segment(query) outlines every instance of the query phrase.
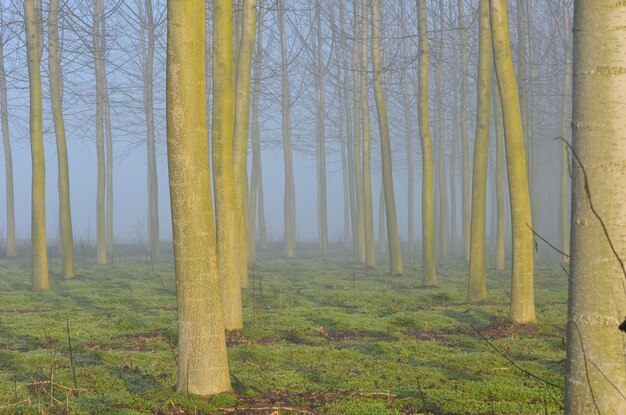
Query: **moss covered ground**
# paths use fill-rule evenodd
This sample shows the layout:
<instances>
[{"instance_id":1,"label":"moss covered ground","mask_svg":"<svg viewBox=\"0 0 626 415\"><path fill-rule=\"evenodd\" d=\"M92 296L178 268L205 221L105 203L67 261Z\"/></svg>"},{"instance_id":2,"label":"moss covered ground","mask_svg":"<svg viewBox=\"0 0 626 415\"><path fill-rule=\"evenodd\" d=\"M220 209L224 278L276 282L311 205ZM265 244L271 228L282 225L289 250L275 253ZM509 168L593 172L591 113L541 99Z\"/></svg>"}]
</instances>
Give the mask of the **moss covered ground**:
<instances>
[{"instance_id":1,"label":"moss covered ground","mask_svg":"<svg viewBox=\"0 0 626 415\"><path fill-rule=\"evenodd\" d=\"M230 364L234 393L208 398L176 395L176 326L173 264L167 261L153 266L140 257L118 258L112 266L97 266L84 260L74 281L61 280L59 259L51 260L53 291L33 294L29 289L30 264L24 259L0 259L0 414L352 414L357 415L418 414L562 414L567 279L557 259L540 257L536 266L536 300L539 323L535 326L519 326L508 323L509 273L488 268L490 301L478 306L466 303L466 273L464 260L451 260L437 270L441 288L421 288L418 269L409 266L406 277L389 277L384 264L373 270L356 266L346 254L322 259L304 255L298 259L285 259L267 252L250 270L252 282L244 295L245 329L228 335Z\"/></svg>"}]
</instances>

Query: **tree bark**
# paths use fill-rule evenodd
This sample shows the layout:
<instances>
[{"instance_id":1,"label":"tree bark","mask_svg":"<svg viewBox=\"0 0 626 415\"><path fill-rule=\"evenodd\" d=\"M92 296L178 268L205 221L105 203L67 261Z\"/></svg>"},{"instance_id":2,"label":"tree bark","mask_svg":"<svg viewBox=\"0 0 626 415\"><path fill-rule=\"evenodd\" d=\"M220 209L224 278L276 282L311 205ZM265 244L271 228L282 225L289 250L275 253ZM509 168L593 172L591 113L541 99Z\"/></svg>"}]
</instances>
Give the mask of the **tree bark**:
<instances>
[{"instance_id":1,"label":"tree bark","mask_svg":"<svg viewBox=\"0 0 626 415\"><path fill-rule=\"evenodd\" d=\"M480 30L477 104L477 112L473 170L470 251L468 298L469 302L478 302L486 300L487 293L485 261L486 255L486 207L488 156L491 118L490 113L490 107L492 55L490 17L488 0L480 0Z\"/></svg>"},{"instance_id":2,"label":"tree bark","mask_svg":"<svg viewBox=\"0 0 626 415\"><path fill-rule=\"evenodd\" d=\"M178 345L178 376L177 393L188 394L211 395L231 390L227 358L220 290L220 279L218 271L209 168L206 118L205 69L204 0L190 0L185 2L168 2L167 74L167 141L177 295ZM221 0L214 3L230 4L230 0Z\"/></svg>"},{"instance_id":3,"label":"tree bark","mask_svg":"<svg viewBox=\"0 0 626 415\"><path fill-rule=\"evenodd\" d=\"M38 17L39 11L35 11L35 0L24 0L24 15L26 31L26 40L29 78L30 102L30 137L32 166L31 221L31 244L32 266L31 282L33 291L46 291L50 289L48 272L46 234L45 187L45 162L43 136L42 101L42 88L40 68L41 55L40 42L40 27L41 23Z\"/></svg>"},{"instance_id":4,"label":"tree bark","mask_svg":"<svg viewBox=\"0 0 626 415\"><path fill-rule=\"evenodd\" d=\"M0 121L2 125L2 132L5 163L5 174L7 225L6 246L5 254L9 257L15 257L17 252L16 243L15 209L14 194L13 166L9 124L7 88L6 75L4 63L4 52L3 47L4 41L2 33L0 30ZM2 5L0 2L0 27L2 24Z\"/></svg>"},{"instance_id":5,"label":"tree bark","mask_svg":"<svg viewBox=\"0 0 626 415\"><path fill-rule=\"evenodd\" d=\"M57 149L59 205L60 239L62 254L62 272L65 279L75 278L75 266L73 237L70 200L70 183L67 147L62 106L62 77L60 63L60 51L58 45L58 20L59 0L51 0L49 5L48 20L48 39L50 99L53 117Z\"/></svg>"},{"instance_id":6,"label":"tree bark","mask_svg":"<svg viewBox=\"0 0 626 415\"><path fill-rule=\"evenodd\" d=\"M416 0L418 12L419 46L419 125L421 139L422 159L422 230L423 260L423 285L428 286L437 286L435 254L434 221L433 158L433 145L430 133L428 99L428 69L429 61L428 56L429 52L428 43L426 0Z\"/></svg>"},{"instance_id":7,"label":"tree bark","mask_svg":"<svg viewBox=\"0 0 626 415\"><path fill-rule=\"evenodd\" d=\"M291 118L290 114L291 104L290 90L288 70L288 63L286 39L284 16L285 10L284 0L278 0L277 9L278 7L279 33L281 48L281 78L282 94L281 98L282 104L282 128L285 182L284 211L285 257L290 258L295 257L296 231L295 191L291 137Z\"/></svg>"},{"instance_id":8,"label":"tree bark","mask_svg":"<svg viewBox=\"0 0 626 415\"><path fill-rule=\"evenodd\" d=\"M322 255L327 256L329 252L328 229L327 185L326 168L325 105L325 74L322 38L321 0L317 0L315 4L316 46L316 65L317 91L316 114L316 161L318 193L317 197L318 209L318 231L319 247Z\"/></svg>"},{"instance_id":9,"label":"tree bark","mask_svg":"<svg viewBox=\"0 0 626 415\"><path fill-rule=\"evenodd\" d=\"M240 278L239 271L240 251L235 187L233 138L235 121L235 96L232 39L233 12L231 0L214 1L213 8L213 107L212 140L213 178L215 195L218 265L221 278L222 305L224 325L227 330L236 330L243 327Z\"/></svg>"},{"instance_id":10,"label":"tree bark","mask_svg":"<svg viewBox=\"0 0 626 415\"><path fill-rule=\"evenodd\" d=\"M95 0L94 7L92 34L92 47L94 58L96 93L96 143L97 165L97 189L96 212L97 236L97 264L107 264L106 210L105 205L106 179L104 131L104 59L101 41L102 32L101 30L103 10L103 0Z\"/></svg>"},{"instance_id":11,"label":"tree bark","mask_svg":"<svg viewBox=\"0 0 626 415\"><path fill-rule=\"evenodd\" d=\"M248 175L247 171L250 100L251 71L256 31L256 0L244 0L242 4L243 9L241 22L240 39L236 60L235 85L235 113L233 146L234 158L235 212L236 219L237 241L239 248L239 258L234 259L239 265L238 273L242 287L248 287L248 223L249 219L246 207L248 203Z\"/></svg>"},{"instance_id":12,"label":"tree bark","mask_svg":"<svg viewBox=\"0 0 626 415\"><path fill-rule=\"evenodd\" d=\"M467 111L468 81L469 76L467 50L467 29L465 26L464 0L458 0L459 14L459 25L461 33L461 48L462 70L461 105L460 117L461 119L462 156L462 218L464 249L465 260L469 261L470 243L470 222L471 218L470 211L470 196L471 192L470 175L470 165Z\"/></svg>"},{"instance_id":13,"label":"tree bark","mask_svg":"<svg viewBox=\"0 0 626 415\"><path fill-rule=\"evenodd\" d=\"M491 29L496 71L502 103L505 134L507 167L509 181L513 247L511 303L510 319L516 323L534 323L536 319L534 301L534 275L532 222L524 143L524 136L518 91L511 54L506 5L505 0L490 0Z\"/></svg>"},{"instance_id":14,"label":"tree bark","mask_svg":"<svg viewBox=\"0 0 626 415\"><path fill-rule=\"evenodd\" d=\"M371 6L372 20L372 62L374 87L381 145L382 161L383 187L385 195L385 204L389 250L390 264L390 274L397 275L403 274L402 254L398 230L394 187L393 183L392 162L391 146L382 78L382 66L380 54L380 40L382 33L382 25L378 0L372 0Z\"/></svg>"},{"instance_id":15,"label":"tree bark","mask_svg":"<svg viewBox=\"0 0 626 415\"><path fill-rule=\"evenodd\" d=\"M573 151L572 176L571 259L569 277L568 329L565 410L566 414L622 414L625 408L626 364L624 357L625 334L618 329L626 314L626 277L621 260L626 255L626 203L626 189L623 184L626 180L626 130L622 121L626 110L626 81L624 63L626 48L623 29L626 24L625 5L621 3L576 1L574 5L574 42L572 136Z\"/></svg>"}]
</instances>

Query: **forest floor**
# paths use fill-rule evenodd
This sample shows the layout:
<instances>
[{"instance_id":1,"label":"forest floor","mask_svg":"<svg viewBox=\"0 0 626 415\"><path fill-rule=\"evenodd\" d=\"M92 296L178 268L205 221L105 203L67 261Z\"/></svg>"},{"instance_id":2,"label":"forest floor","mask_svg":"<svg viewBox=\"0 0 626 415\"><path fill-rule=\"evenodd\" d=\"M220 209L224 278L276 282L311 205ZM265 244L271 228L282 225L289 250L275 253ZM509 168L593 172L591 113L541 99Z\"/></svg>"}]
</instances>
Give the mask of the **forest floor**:
<instances>
[{"instance_id":1,"label":"forest floor","mask_svg":"<svg viewBox=\"0 0 626 415\"><path fill-rule=\"evenodd\" d=\"M438 268L440 288L422 288L417 269L409 267L407 277L389 277L384 264L373 270L355 266L347 255L315 258L284 259L275 254L262 255L251 271L250 287L244 293L245 329L228 335L230 368L235 393L209 398L176 395L176 325L173 263L167 261L153 266L141 258L119 258L114 265L80 264L79 275L74 281L61 280L59 259L52 260L52 292L34 293L29 291L30 265L26 259L0 260L0 413L5 414L344 414L348 415L429 414L562 414L567 278L556 258L539 258L536 268L536 300L539 323L535 326L513 325L507 321L510 274L488 267L490 301L480 305L467 305L465 261L450 260Z\"/></svg>"}]
</instances>

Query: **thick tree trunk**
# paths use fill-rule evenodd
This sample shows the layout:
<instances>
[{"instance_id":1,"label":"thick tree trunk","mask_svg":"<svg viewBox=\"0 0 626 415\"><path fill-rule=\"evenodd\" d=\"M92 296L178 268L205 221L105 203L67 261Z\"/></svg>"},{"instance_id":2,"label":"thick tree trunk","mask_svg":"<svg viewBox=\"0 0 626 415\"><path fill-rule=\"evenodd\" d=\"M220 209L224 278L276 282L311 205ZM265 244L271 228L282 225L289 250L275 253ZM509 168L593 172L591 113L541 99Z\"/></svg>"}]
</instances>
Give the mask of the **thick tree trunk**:
<instances>
[{"instance_id":1,"label":"thick tree trunk","mask_svg":"<svg viewBox=\"0 0 626 415\"><path fill-rule=\"evenodd\" d=\"M536 319L534 301L534 274L532 220L529 195L524 143L524 135L517 84L514 71L510 46L506 4L505 0L490 0L491 28L497 78L502 102L505 133L506 153L510 195L513 249L511 304L510 319L516 323L534 323Z\"/></svg>"},{"instance_id":2,"label":"thick tree trunk","mask_svg":"<svg viewBox=\"0 0 626 415\"><path fill-rule=\"evenodd\" d=\"M205 71L204 0L192 0L185 2L168 2L167 76L167 137L177 295L178 325L178 392L184 394L211 395L231 390L230 385L220 291L220 279L218 271L209 168L206 122ZM231 0L220 0L213 4L222 3L227 7Z\"/></svg>"},{"instance_id":3,"label":"thick tree trunk","mask_svg":"<svg viewBox=\"0 0 626 415\"><path fill-rule=\"evenodd\" d=\"M380 39L382 35L382 25L378 0L372 0L371 6L372 20L372 55L373 77L381 145L382 168L383 180L383 187L385 195L385 204L389 250L390 264L390 273L393 275L403 274L402 254L398 230L394 187L393 182L391 146L382 78L382 66L380 54Z\"/></svg>"},{"instance_id":4,"label":"thick tree trunk","mask_svg":"<svg viewBox=\"0 0 626 415\"><path fill-rule=\"evenodd\" d=\"M468 299L471 302L478 302L486 300L487 293L485 261L486 255L486 207L488 156L491 118L490 113L490 107L492 56L491 33L489 9L489 0L480 0L480 34L478 75L477 112L473 170L472 197L470 249Z\"/></svg>"},{"instance_id":5,"label":"thick tree trunk","mask_svg":"<svg viewBox=\"0 0 626 415\"><path fill-rule=\"evenodd\" d=\"M419 126L421 139L422 159L422 234L423 256L423 284L427 286L433 286L437 285L435 253L434 216L433 161L433 145L430 133L428 99L428 71L429 59L426 0L416 0L418 12L419 45Z\"/></svg>"},{"instance_id":6,"label":"thick tree trunk","mask_svg":"<svg viewBox=\"0 0 626 415\"><path fill-rule=\"evenodd\" d=\"M0 30L0 121L2 125L2 132L4 152L5 166L6 206L7 218L6 253L7 257L15 257L17 249L16 244L15 207L14 194L13 166L9 124L7 88L6 76L4 62L4 52L3 47L4 41L2 33ZM0 4L0 27L2 24L2 4Z\"/></svg>"},{"instance_id":7,"label":"thick tree trunk","mask_svg":"<svg viewBox=\"0 0 626 415\"><path fill-rule=\"evenodd\" d=\"M70 200L70 186L67 147L62 106L62 78L60 64L60 51L58 45L58 18L59 0L51 0L49 5L48 20L48 39L50 98L53 117L57 149L59 202L60 242L62 253L62 272L65 279L75 278L75 271L74 250Z\"/></svg>"},{"instance_id":8,"label":"thick tree trunk","mask_svg":"<svg viewBox=\"0 0 626 415\"><path fill-rule=\"evenodd\" d=\"M623 414L625 406L626 376L626 364L624 348L625 334L618 329L626 314L626 277L621 260L626 254L626 189L624 185L626 178L626 130L623 119L626 108L626 82L624 63L626 48L623 29L626 25L623 3L576 1L574 5L574 43L572 135L574 156L572 185L571 250L569 297L565 414Z\"/></svg>"},{"instance_id":9,"label":"thick tree trunk","mask_svg":"<svg viewBox=\"0 0 626 415\"><path fill-rule=\"evenodd\" d=\"M50 289L48 271L46 236L45 185L45 164L43 134L42 105L42 88L40 68L41 53L40 44L40 27L41 23L38 17L40 11L35 11L35 0L24 0L24 14L26 30L26 37L30 98L30 136L32 167L31 220L31 244L32 266L31 282L33 291L45 291Z\"/></svg>"},{"instance_id":10,"label":"thick tree trunk","mask_svg":"<svg viewBox=\"0 0 626 415\"><path fill-rule=\"evenodd\" d=\"M215 190L215 199L218 263L221 280L222 305L224 325L227 330L236 330L243 327L240 278L239 271L240 252L235 189L233 140L235 113L233 50L231 41L233 18L232 2L228 0L213 2L213 108L212 139L213 179Z\"/></svg>"}]
</instances>

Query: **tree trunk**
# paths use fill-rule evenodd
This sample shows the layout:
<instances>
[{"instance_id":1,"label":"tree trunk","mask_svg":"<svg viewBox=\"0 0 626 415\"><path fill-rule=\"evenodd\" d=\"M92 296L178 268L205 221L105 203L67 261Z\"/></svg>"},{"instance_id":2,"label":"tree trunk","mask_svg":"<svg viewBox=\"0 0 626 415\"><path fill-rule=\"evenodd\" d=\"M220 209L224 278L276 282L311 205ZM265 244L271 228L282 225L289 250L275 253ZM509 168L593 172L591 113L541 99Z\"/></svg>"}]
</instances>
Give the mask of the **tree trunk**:
<instances>
[{"instance_id":1,"label":"tree trunk","mask_svg":"<svg viewBox=\"0 0 626 415\"><path fill-rule=\"evenodd\" d=\"M252 146L252 157L248 206L248 259L253 263L256 259L256 228L257 200L261 194L259 191L262 181L262 167L259 116L259 106L261 83L261 77L263 50L263 32L264 10L262 0L259 3L259 9L257 29L258 30L256 46L253 59L253 75L252 116L251 132ZM259 218L259 223L261 222L261 218Z\"/></svg>"},{"instance_id":2,"label":"tree trunk","mask_svg":"<svg viewBox=\"0 0 626 415\"><path fill-rule=\"evenodd\" d=\"M353 79L354 87L353 91L354 95L354 119L353 152L355 183L356 228L355 239L357 261L362 264L366 263L365 217L364 200L364 179L362 171L361 136L361 116L362 112L361 105L362 94L361 92L362 84L360 79L362 75L360 72L358 40L365 43L366 39L360 39L362 35L359 25L364 23L359 17L361 12L359 8L363 1L368 0L354 0L353 4L354 10L354 23L352 59Z\"/></svg>"},{"instance_id":3,"label":"tree trunk","mask_svg":"<svg viewBox=\"0 0 626 415\"><path fill-rule=\"evenodd\" d=\"M427 286L433 286L437 285L435 253L434 216L433 161L433 146L429 124L428 91L428 71L429 59L426 0L416 0L418 12L419 46L419 127L421 139L422 159L422 234L423 256L423 284Z\"/></svg>"},{"instance_id":4,"label":"tree trunk","mask_svg":"<svg viewBox=\"0 0 626 415\"><path fill-rule=\"evenodd\" d=\"M570 229L569 225L570 213L570 201L569 196L570 178L569 151L567 145L570 138L570 132L571 102L570 96L571 90L571 41L569 0L563 0L563 30L564 36L565 70L562 93L560 135L562 141L560 147L561 158L560 175L560 224L559 228L561 247L561 251L567 255L569 254L570 246ZM568 261L569 257L563 255L563 261Z\"/></svg>"},{"instance_id":5,"label":"tree trunk","mask_svg":"<svg viewBox=\"0 0 626 415\"><path fill-rule=\"evenodd\" d=\"M380 255L385 256L388 252L387 248L386 227L385 221L386 222L385 202L384 191L382 187L379 193L379 224L378 228L379 236L379 249Z\"/></svg>"},{"instance_id":6,"label":"tree trunk","mask_svg":"<svg viewBox=\"0 0 626 415\"><path fill-rule=\"evenodd\" d=\"M376 267L376 261L375 239L374 230L373 205L371 170L371 132L369 99L368 76L368 0L363 0L361 4L361 48L360 101L360 106L362 121L363 145L362 163L363 185L363 205L365 249L365 262L368 267ZM373 51L372 56L377 52Z\"/></svg>"},{"instance_id":7,"label":"tree trunk","mask_svg":"<svg viewBox=\"0 0 626 415\"><path fill-rule=\"evenodd\" d=\"M492 53L490 20L488 0L480 0L480 34L478 80L476 132L475 137L472 194L469 276L468 298L469 302L478 302L486 300L487 294L485 261L486 253L486 207L488 156L491 116L490 115L490 108Z\"/></svg>"},{"instance_id":8,"label":"tree trunk","mask_svg":"<svg viewBox=\"0 0 626 415\"><path fill-rule=\"evenodd\" d=\"M103 0L95 0L94 7L92 34L92 45L94 60L96 91L96 142L97 164L97 189L96 212L97 234L97 264L107 264L106 210L105 205L106 179L104 131L104 59L101 41L102 32L101 30L103 10Z\"/></svg>"},{"instance_id":9,"label":"tree trunk","mask_svg":"<svg viewBox=\"0 0 626 415\"><path fill-rule=\"evenodd\" d=\"M215 194L218 264L221 277L222 305L224 325L227 330L236 330L243 327L240 278L239 271L240 251L236 204L233 140L235 113L235 98L232 38L233 11L231 0L215 1L213 7L213 109L212 138L213 178Z\"/></svg>"},{"instance_id":10,"label":"tree trunk","mask_svg":"<svg viewBox=\"0 0 626 415\"><path fill-rule=\"evenodd\" d=\"M504 129L502 117L502 107L499 92L496 86L492 86L492 101L494 110L496 145L496 165L495 178L497 205L496 242L496 269L500 271L505 270L505 203L504 180Z\"/></svg>"},{"instance_id":11,"label":"tree trunk","mask_svg":"<svg viewBox=\"0 0 626 415\"><path fill-rule=\"evenodd\" d=\"M393 183L391 146L382 78L382 66L380 54L380 40L382 33L382 25L378 0L372 0L371 6L372 20L372 57L373 77L381 145L382 168L383 180L383 187L385 195L385 204L389 250L390 264L390 274L397 275L403 274L402 254L398 231L396 207L395 204L395 195Z\"/></svg>"},{"instance_id":12,"label":"tree trunk","mask_svg":"<svg viewBox=\"0 0 626 415\"><path fill-rule=\"evenodd\" d=\"M102 5L101 22L101 36L100 36L102 59L103 104L106 154L106 221L106 247L108 256L112 258L114 253L113 213L113 149L111 117L108 83L106 75L106 15L104 12L104 1Z\"/></svg>"},{"instance_id":13,"label":"tree trunk","mask_svg":"<svg viewBox=\"0 0 626 415\"><path fill-rule=\"evenodd\" d=\"M0 121L2 125L2 132L5 162L6 200L7 222L6 248L5 252L8 257L16 257L16 243L15 208L14 195L13 167L9 125L7 89L6 76L4 64L4 52L3 48L4 40L0 30ZM2 26L2 5L0 2L0 26Z\"/></svg>"},{"instance_id":14,"label":"tree trunk","mask_svg":"<svg viewBox=\"0 0 626 415\"><path fill-rule=\"evenodd\" d=\"M448 215L447 184L445 165L445 130L443 117L444 107L443 101L444 89L444 48L445 14L443 0L439 0L439 13L440 17L439 34L439 44L438 51L440 55L437 70L436 88L437 104L437 115L438 125L437 132L438 136L437 157L437 187L439 199L439 219L438 223L439 247L438 255L441 260L446 260L448 255L448 225L447 221Z\"/></svg>"},{"instance_id":15,"label":"tree trunk","mask_svg":"<svg viewBox=\"0 0 626 415\"><path fill-rule=\"evenodd\" d=\"M318 231L319 247L322 255L327 256L329 252L328 229L327 185L326 170L325 103L325 74L322 38L321 11L321 0L317 0L315 4L316 38L316 66L317 94L316 111L316 160L318 192L317 196L318 210Z\"/></svg>"},{"instance_id":16,"label":"tree trunk","mask_svg":"<svg viewBox=\"0 0 626 415\"><path fill-rule=\"evenodd\" d=\"M242 5L243 9L241 22L240 39L236 61L235 98L234 143L233 147L234 161L235 207L237 238L239 248L239 258L235 259L239 266L238 273L242 287L248 287L248 223L249 219L246 207L248 203L248 176L247 171L250 98L251 71L256 29L256 0L244 0Z\"/></svg>"},{"instance_id":17,"label":"tree trunk","mask_svg":"<svg viewBox=\"0 0 626 415\"><path fill-rule=\"evenodd\" d=\"M510 196L513 248L511 303L510 319L516 323L534 323L536 319L535 315L533 277L534 272L532 222L525 154L523 128L517 84L513 67L510 45L506 5L505 0L490 0L491 28L497 78L502 102L505 133L506 151Z\"/></svg>"},{"instance_id":18,"label":"tree trunk","mask_svg":"<svg viewBox=\"0 0 626 415\"><path fill-rule=\"evenodd\" d=\"M59 239L62 252L62 272L65 279L74 278L75 274L74 251L70 201L70 185L67 147L62 107L62 78L60 64L60 51L58 45L58 18L59 0L51 0L49 5L48 20L48 39L50 98L52 112L53 116L57 149L58 172L59 208L60 235Z\"/></svg>"},{"instance_id":19,"label":"tree trunk","mask_svg":"<svg viewBox=\"0 0 626 415\"><path fill-rule=\"evenodd\" d=\"M39 45L41 41L40 36L40 27L41 23L38 17L39 11L35 11L35 0L24 0L24 16L25 20L30 96L30 136L32 167L32 187L31 200L32 206L31 215L32 291L45 291L49 290L48 264L46 238L45 184L45 164L43 134L42 105L42 88L40 68L41 52Z\"/></svg>"},{"instance_id":20,"label":"tree trunk","mask_svg":"<svg viewBox=\"0 0 626 415\"><path fill-rule=\"evenodd\" d=\"M291 138L291 123L290 110L291 106L290 99L290 89L288 71L288 61L285 28L284 15L285 11L284 0L278 0L278 9L279 31L281 46L281 77L282 95L281 99L282 103L282 129L284 162L285 184L284 209L284 218L285 254L287 258L292 258L295 254L296 233L295 190L293 167L293 160Z\"/></svg>"},{"instance_id":21,"label":"tree trunk","mask_svg":"<svg viewBox=\"0 0 626 415\"><path fill-rule=\"evenodd\" d=\"M190 0L186 2L168 2L167 74L167 138L177 296L178 340L178 379L177 392L183 394L211 395L231 390L227 358L220 290L220 279L217 265L216 242L213 220L206 125L205 69L204 0ZM231 0L221 0L213 4L223 3L227 8Z\"/></svg>"},{"instance_id":22,"label":"tree trunk","mask_svg":"<svg viewBox=\"0 0 626 415\"><path fill-rule=\"evenodd\" d=\"M468 128L467 113L468 77L467 36L467 29L465 26L464 0L458 0L459 14L459 23L461 34L462 81L461 94L461 109L460 113L461 123L462 151L462 191L463 195L462 200L462 218L464 249L465 260L469 261L470 243L470 196L471 192L470 175L470 165Z\"/></svg>"},{"instance_id":23,"label":"tree trunk","mask_svg":"<svg viewBox=\"0 0 626 415\"><path fill-rule=\"evenodd\" d=\"M626 110L626 79L624 75L624 56L626 52L623 29L626 24L624 5L610 2L574 2L574 43L572 135L574 161L572 183L571 252L569 296L565 413L574 415L583 414L624 414L626 383L626 362L624 354L625 334L618 329L626 314L625 274L622 259L626 253L626 189L624 185L626 178L626 130L622 121Z\"/></svg>"}]
</instances>

